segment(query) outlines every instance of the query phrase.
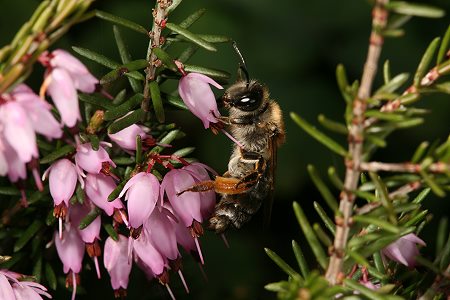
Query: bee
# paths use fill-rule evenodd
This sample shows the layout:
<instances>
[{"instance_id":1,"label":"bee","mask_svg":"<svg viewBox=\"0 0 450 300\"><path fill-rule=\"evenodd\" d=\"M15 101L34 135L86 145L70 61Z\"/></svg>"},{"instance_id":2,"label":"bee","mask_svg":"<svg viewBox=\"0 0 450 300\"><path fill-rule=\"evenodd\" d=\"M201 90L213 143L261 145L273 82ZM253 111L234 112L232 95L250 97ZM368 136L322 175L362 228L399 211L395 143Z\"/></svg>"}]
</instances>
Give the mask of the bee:
<instances>
[{"instance_id":1,"label":"bee","mask_svg":"<svg viewBox=\"0 0 450 300\"><path fill-rule=\"evenodd\" d=\"M219 117L219 121L230 131L233 136L241 145L235 144L228 164L228 171L221 176L216 176L215 180L200 182L184 191L200 192L209 190L213 190L220 195L220 199L207 223L207 228L220 234L231 228L239 229L253 217L265 201L265 216L266 220L270 219L275 180L275 173L278 147L285 142L285 132L282 112L277 102L270 97L268 88L263 84L255 80L250 79L244 59L237 46L232 44L240 59L240 75L237 81L229 87L221 98L225 108L229 112L228 116Z\"/></svg>"}]
</instances>

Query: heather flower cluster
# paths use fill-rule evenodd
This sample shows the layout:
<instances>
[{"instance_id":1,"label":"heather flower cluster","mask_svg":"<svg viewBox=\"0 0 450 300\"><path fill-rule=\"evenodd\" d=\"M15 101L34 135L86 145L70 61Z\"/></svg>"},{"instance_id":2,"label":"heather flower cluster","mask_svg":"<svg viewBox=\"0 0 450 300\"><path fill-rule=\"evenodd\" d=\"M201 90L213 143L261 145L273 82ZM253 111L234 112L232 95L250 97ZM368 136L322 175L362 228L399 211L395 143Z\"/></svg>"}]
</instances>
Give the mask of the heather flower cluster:
<instances>
[{"instance_id":1,"label":"heather flower cluster","mask_svg":"<svg viewBox=\"0 0 450 300\"><path fill-rule=\"evenodd\" d=\"M27 281L25 276L21 274L4 269L0 269L0 299L5 300L43 300L42 296L52 299L51 295L48 293L46 288L42 285L33 281Z\"/></svg>"}]
</instances>

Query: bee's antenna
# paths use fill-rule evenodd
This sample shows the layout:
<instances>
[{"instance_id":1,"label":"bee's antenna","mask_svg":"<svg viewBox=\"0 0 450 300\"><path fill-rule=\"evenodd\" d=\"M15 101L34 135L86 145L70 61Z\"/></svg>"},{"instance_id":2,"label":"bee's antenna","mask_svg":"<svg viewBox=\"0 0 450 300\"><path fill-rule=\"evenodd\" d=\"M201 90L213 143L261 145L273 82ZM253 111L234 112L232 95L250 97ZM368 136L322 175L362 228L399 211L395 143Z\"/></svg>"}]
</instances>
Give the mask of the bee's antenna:
<instances>
[{"instance_id":1,"label":"bee's antenna","mask_svg":"<svg viewBox=\"0 0 450 300\"><path fill-rule=\"evenodd\" d=\"M239 69L245 74L247 86L248 86L250 82L250 77L247 68L244 58L239 49L236 42L234 41L233 40L232 45L233 47L240 59L239 65Z\"/></svg>"}]
</instances>

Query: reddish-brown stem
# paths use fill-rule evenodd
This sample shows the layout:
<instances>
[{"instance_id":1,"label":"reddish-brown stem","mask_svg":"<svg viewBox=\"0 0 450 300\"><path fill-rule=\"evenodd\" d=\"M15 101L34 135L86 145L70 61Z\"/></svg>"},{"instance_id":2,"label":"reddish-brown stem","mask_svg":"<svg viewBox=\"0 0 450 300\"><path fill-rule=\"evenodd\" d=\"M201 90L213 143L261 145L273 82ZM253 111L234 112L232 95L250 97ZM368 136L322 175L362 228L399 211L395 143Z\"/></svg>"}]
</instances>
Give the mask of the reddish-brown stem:
<instances>
[{"instance_id":1,"label":"reddish-brown stem","mask_svg":"<svg viewBox=\"0 0 450 300\"><path fill-rule=\"evenodd\" d=\"M380 33L386 27L388 13L385 7L389 0L377 0L372 12L372 30L370 38L370 43L361 81L357 96L353 101L353 117L352 124L349 129L348 139L349 143L349 154L344 183L344 189L340 195L340 203L339 207L340 215L340 223L336 228L336 233L332 250L332 253L326 274L326 279L332 284L338 284L343 274L342 268L350 227L350 221L353 211L353 204L355 196L351 191L356 190L357 188L363 151L364 131L364 114L366 110L367 100L370 96L373 81L377 70L377 66L383 42L383 37Z\"/></svg>"},{"instance_id":2,"label":"reddish-brown stem","mask_svg":"<svg viewBox=\"0 0 450 300\"><path fill-rule=\"evenodd\" d=\"M148 111L149 99L150 96L149 83L155 79L155 73L158 66L158 60L156 56L153 52L153 48L160 47L163 41L161 33L167 21L167 17L168 13L167 11L168 7L172 4L172 0L157 0L155 8L152 13L153 17L153 24L151 32L149 34L151 41L150 41L147 53L147 60L149 64L145 71L146 75L145 85L144 90L144 99L142 103L142 107L144 111Z\"/></svg>"},{"instance_id":3,"label":"reddish-brown stem","mask_svg":"<svg viewBox=\"0 0 450 300\"><path fill-rule=\"evenodd\" d=\"M434 163L425 168L420 164L408 163L410 162L402 163L394 163L372 162L362 162L360 165L360 170L363 171L380 172L378 171L395 172L414 173L418 173L423 170L427 169L426 170L433 173L442 173L447 172L450 168L450 164L448 164L441 162Z\"/></svg>"}]
</instances>

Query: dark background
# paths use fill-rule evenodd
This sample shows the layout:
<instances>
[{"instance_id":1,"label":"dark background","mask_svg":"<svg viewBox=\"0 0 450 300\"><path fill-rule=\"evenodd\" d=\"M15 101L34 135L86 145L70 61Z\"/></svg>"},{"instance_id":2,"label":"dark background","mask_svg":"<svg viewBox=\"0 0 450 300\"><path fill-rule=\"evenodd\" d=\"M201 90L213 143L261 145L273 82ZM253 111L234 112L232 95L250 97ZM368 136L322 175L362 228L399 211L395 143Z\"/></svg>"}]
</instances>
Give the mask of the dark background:
<instances>
[{"instance_id":1,"label":"dark background","mask_svg":"<svg viewBox=\"0 0 450 300\"><path fill-rule=\"evenodd\" d=\"M317 114L322 113L334 120L343 120L344 104L335 82L335 67L342 62L347 69L349 80L359 79L366 54L370 25L371 4L367 1L325 1L215 0L189 0L182 3L170 18L171 23L179 21L203 6L208 9L207 14L190 29L194 32L228 35L236 40L246 59L251 76L267 84L274 99L278 101L284 112L288 141L279 151L276 195L271 228L262 232L262 221L260 215L242 230L227 233L231 249L226 249L221 239L210 233L201 239L206 262L204 268L208 278L205 280L195 262L188 256L185 260L185 277L191 288L191 296L186 296L175 273L171 279L171 285L178 299L273 299L274 295L262 289L266 283L287 278L264 253L263 247L269 247L294 265L295 260L290 247L292 238L305 244L291 208L293 201L299 201L313 221L317 219L311 203L320 199L306 172L306 165L312 163L325 175L328 166L333 165L342 173L342 160L321 146L297 127L289 117L289 112L295 111L312 123L316 123ZM424 125L413 130L397 132L388 139L389 146L374 157L382 161L406 161L411 157L417 145L424 140L446 139L449 132L450 101L447 96L424 97L418 106L433 109L433 114L427 117ZM390 59L392 73L413 72L429 42L436 36L443 35L450 19L446 16L439 20L414 18L405 26L406 35L399 39L388 39L384 46L381 60ZM169 119L176 121L189 136L179 144L196 146L195 156L220 172L226 170L230 149L230 141L223 136L214 136L209 132L204 131L200 121L187 112L169 114ZM119 60L113 37L111 24L95 19L74 28L57 46L68 49L72 45L89 48ZM39 1L27 0L1 1L0 46L9 42L20 25L27 20ZM96 1L95 7L132 20L148 28L151 26L151 11L155 1L131 0ZM219 52L213 53L200 50L193 58L193 62L210 67L222 69L234 74L237 66L236 56L228 44L219 45ZM167 297L165 290L155 282L148 284L136 267L129 284L129 299L154 299ZM76 299L113 298L108 280L96 281L93 272L83 272L82 284L89 293ZM148 42L143 35L124 29L134 59L144 57ZM448 215L449 208L448 199L429 198L425 203L435 215ZM438 222L436 217L422 235L429 245L425 250L432 254L434 231L430 228ZM450 4L445 0L423 1L436 5L450 12ZM70 296L60 285L53 299L66 299ZM106 70L85 61L97 76L103 75ZM30 81L36 91L41 77L32 77ZM109 278L103 268L104 278ZM316 265L311 258L311 267ZM377 82L382 82L379 74Z\"/></svg>"}]
</instances>

